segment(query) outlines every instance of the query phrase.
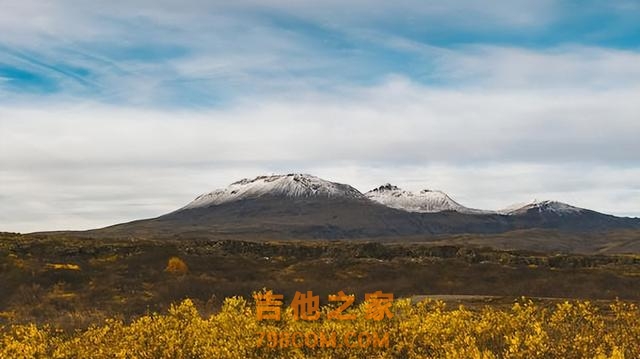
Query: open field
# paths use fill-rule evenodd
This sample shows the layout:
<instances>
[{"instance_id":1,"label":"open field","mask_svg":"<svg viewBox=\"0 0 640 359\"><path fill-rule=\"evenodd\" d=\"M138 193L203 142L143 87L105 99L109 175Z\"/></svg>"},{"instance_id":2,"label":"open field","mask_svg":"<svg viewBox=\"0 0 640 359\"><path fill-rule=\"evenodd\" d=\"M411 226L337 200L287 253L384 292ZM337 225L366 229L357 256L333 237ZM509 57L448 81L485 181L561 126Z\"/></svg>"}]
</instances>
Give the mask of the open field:
<instances>
[{"instance_id":1,"label":"open field","mask_svg":"<svg viewBox=\"0 0 640 359\"><path fill-rule=\"evenodd\" d=\"M150 312L163 312L173 303L190 298L204 315L220 310L224 298L239 295L249 299L252 292L266 287L291 299L296 291L312 290L322 298L342 290L362 300L364 294L379 290L394 293L396 298L420 295L463 295L490 296L471 306L494 305L509 306L520 296L550 298L605 300L604 305L617 298L630 301L640 301L640 257L632 255L547 255L533 252L496 250L427 243L384 243L360 241L244 241L197 239L165 240L102 240L55 236L36 236L3 234L0 243L0 322L5 323L46 323L65 330L85 327L113 316L128 320ZM167 271L168 260L175 256L187 265L183 270ZM456 303L457 297L435 297Z\"/></svg>"}]
</instances>

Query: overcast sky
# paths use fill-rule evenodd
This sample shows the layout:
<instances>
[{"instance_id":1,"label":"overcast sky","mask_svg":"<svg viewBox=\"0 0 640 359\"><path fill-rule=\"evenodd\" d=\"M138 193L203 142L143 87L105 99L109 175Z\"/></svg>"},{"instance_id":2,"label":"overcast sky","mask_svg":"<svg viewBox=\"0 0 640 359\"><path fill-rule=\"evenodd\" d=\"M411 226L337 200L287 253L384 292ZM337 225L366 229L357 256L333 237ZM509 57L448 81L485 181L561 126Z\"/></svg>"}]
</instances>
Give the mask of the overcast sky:
<instances>
[{"instance_id":1,"label":"overcast sky","mask_svg":"<svg viewBox=\"0 0 640 359\"><path fill-rule=\"evenodd\" d=\"M409 190L441 189L466 206L496 210L517 202L552 199L617 215L640 216L640 1L480 1L466 0L440 1L294 1L288 0L234 1L141 1L0 0L0 230L25 232L43 230L92 228L166 213L184 205L198 195L242 178L274 173L304 172L352 185L364 192L387 181Z\"/></svg>"}]
</instances>

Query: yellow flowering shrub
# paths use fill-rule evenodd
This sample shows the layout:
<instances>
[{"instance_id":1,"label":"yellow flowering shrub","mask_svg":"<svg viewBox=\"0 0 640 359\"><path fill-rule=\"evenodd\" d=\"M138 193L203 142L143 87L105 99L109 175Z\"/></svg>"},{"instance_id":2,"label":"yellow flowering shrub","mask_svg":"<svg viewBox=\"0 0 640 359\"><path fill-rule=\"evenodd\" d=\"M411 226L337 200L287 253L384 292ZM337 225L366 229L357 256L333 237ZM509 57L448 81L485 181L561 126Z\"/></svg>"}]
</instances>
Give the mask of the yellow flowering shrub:
<instances>
[{"instance_id":1,"label":"yellow flowering shrub","mask_svg":"<svg viewBox=\"0 0 640 359\"><path fill-rule=\"evenodd\" d=\"M155 313L141 317L129 323L114 319L71 334L31 324L4 327L0 332L0 358L282 358L533 358L640 358L640 312L635 304L616 302L609 307L600 309L588 302L564 302L552 307L541 306L523 298L508 309L489 307L475 311L462 306L450 310L441 301L425 301L413 305L408 299L396 299L391 309L393 317L378 321L365 319L365 305L354 306L349 312L357 315L354 320L327 320L326 315L332 307L323 307L321 319L315 321L295 320L291 309L283 305L280 320L256 320L255 303L237 297L227 298L219 312L206 318L202 317L191 300L186 300L171 307L166 314ZM265 332L314 333L336 333L338 344L334 347L312 347L305 345L293 345L296 339L274 347L257 345L260 334ZM388 336L388 345L351 347L341 344L340 338L351 333L375 333ZM305 338L298 336L298 344L302 344Z\"/></svg>"}]
</instances>

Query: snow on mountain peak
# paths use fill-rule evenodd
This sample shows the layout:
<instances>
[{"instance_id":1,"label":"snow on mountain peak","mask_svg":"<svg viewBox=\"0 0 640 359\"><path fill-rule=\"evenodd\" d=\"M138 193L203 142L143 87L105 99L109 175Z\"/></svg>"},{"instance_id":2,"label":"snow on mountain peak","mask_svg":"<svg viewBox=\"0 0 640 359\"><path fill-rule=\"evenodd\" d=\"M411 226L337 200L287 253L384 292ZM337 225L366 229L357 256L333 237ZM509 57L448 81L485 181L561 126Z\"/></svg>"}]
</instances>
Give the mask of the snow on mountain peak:
<instances>
[{"instance_id":1,"label":"snow on mountain peak","mask_svg":"<svg viewBox=\"0 0 640 359\"><path fill-rule=\"evenodd\" d=\"M211 206L251 198L256 198L267 195L280 197L299 198L313 197L336 198L362 198L363 196L359 191L349 185L332 182L307 174L290 173L292 174L282 175L259 176L252 179L246 178L233 183L226 188L222 189L217 189L212 192L201 195L181 209L188 209Z\"/></svg>"},{"instance_id":2,"label":"snow on mountain peak","mask_svg":"<svg viewBox=\"0 0 640 359\"><path fill-rule=\"evenodd\" d=\"M235 182L224 188L200 195L180 210L212 206L237 201L265 196L288 198L335 198L368 199L389 207L410 212L431 213L446 211L454 211L467 214L488 214L521 215L533 212L550 213L561 215L579 213L585 210L562 202L547 200L541 201L535 200L531 202L514 205L499 211L491 211L468 208L458 203L442 191L426 189L415 192L404 190L394 185L387 183L363 194L351 186L346 184L331 182L309 174L291 173L290 174L259 176L252 179L246 178Z\"/></svg>"},{"instance_id":3,"label":"snow on mountain peak","mask_svg":"<svg viewBox=\"0 0 640 359\"><path fill-rule=\"evenodd\" d=\"M491 212L468 208L461 205L452 199L445 193L441 191L424 189L417 193L400 189L399 187L387 183L364 194L369 199L389 207L406 211L412 212L431 213L445 211L456 211L461 213L476 214L490 213Z\"/></svg>"},{"instance_id":4,"label":"snow on mountain peak","mask_svg":"<svg viewBox=\"0 0 640 359\"><path fill-rule=\"evenodd\" d=\"M386 184L380 186L370 191L371 192L377 192L390 191L394 191L401 190L396 186L389 184L391 183L386 183Z\"/></svg>"},{"instance_id":5,"label":"snow on mountain peak","mask_svg":"<svg viewBox=\"0 0 640 359\"><path fill-rule=\"evenodd\" d=\"M542 213L552 213L561 215L579 213L585 210L584 209L560 202L551 200L541 200L543 201L534 200L528 203L515 204L498 212L502 214L511 215L525 214L531 211Z\"/></svg>"}]
</instances>

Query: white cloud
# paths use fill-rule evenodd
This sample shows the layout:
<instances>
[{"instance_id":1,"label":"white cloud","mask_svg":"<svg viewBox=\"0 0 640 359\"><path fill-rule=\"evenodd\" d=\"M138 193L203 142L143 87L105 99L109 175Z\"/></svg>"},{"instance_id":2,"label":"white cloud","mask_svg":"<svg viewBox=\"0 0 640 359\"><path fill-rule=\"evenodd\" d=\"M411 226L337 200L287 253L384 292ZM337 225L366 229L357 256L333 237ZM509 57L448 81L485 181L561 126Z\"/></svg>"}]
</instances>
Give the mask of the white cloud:
<instances>
[{"instance_id":1,"label":"white cloud","mask_svg":"<svg viewBox=\"0 0 640 359\"><path fill-rule=\"evenodd\" d=\"M323 161L338 160L361 161L425 161L461 163L476 161L505 161L518 160L556 162L574 161L612 163L633 162L640 147L637 136L640 131L640 104L634 101L638 92L636 88L612 92L547 93L523 91L468 92L430 89L401 80L393 80L377 88L355 92L351 98L334 98L326 96L250 104L241 103L235 108L206 111L162 111L90 105L67 108L61 105L39 110L8 108L0 109L4 143L9 147L0 156L4 164L44 163L54 160L63 163L131 163L150 160L159 160L173 163L228 160L245 161ZM40 159L32 154L40 149L44 152Z\"/></svg>"},{"instance_id":2,"label":"white cloud","mask_svg":"<svg viewBox=\"0 0 640 359\"><path fill-rule=\"evenodd\" d=\"M412 189L427 187L444 189L466 205L487 208L499 208L513 202L539 198L552 198L611 213L639 215L637 180L640 170L636 154L640 153L638 88L628 87L612 90L541 91L489 89L451 90L425 87L401 78L393 78L377 87L344 89L339 95L311 93L290 99L239 103L233 108L201 111L168 111L114 107L92 103L47 105L38 109L0 107L0 180L3 184L3 198L0 202L1 229L26 231L62 228L86 228L165 213L183 204L197 194L239 179L269 172L309 172L335 180L353 184L363 191L387 181Z\"/></svg>"},{"instance_id":3,"label":"white cloud","mask_svg":"<svg viewBox=\"0 0 640 359\"><path fill-rule=\"evenodd\" d=\"M443 53L438 61L439 73L442 78L449 81L456 81L477 86L482 86L552 90L556 88L578 90L582 89L593 90L604 90L637 87L640 82L640 52L581 46L561 46L543 50L535 50L516 48L477 45L466 47L460 51L448 51Z\"/></svg>"}]
</instances>

